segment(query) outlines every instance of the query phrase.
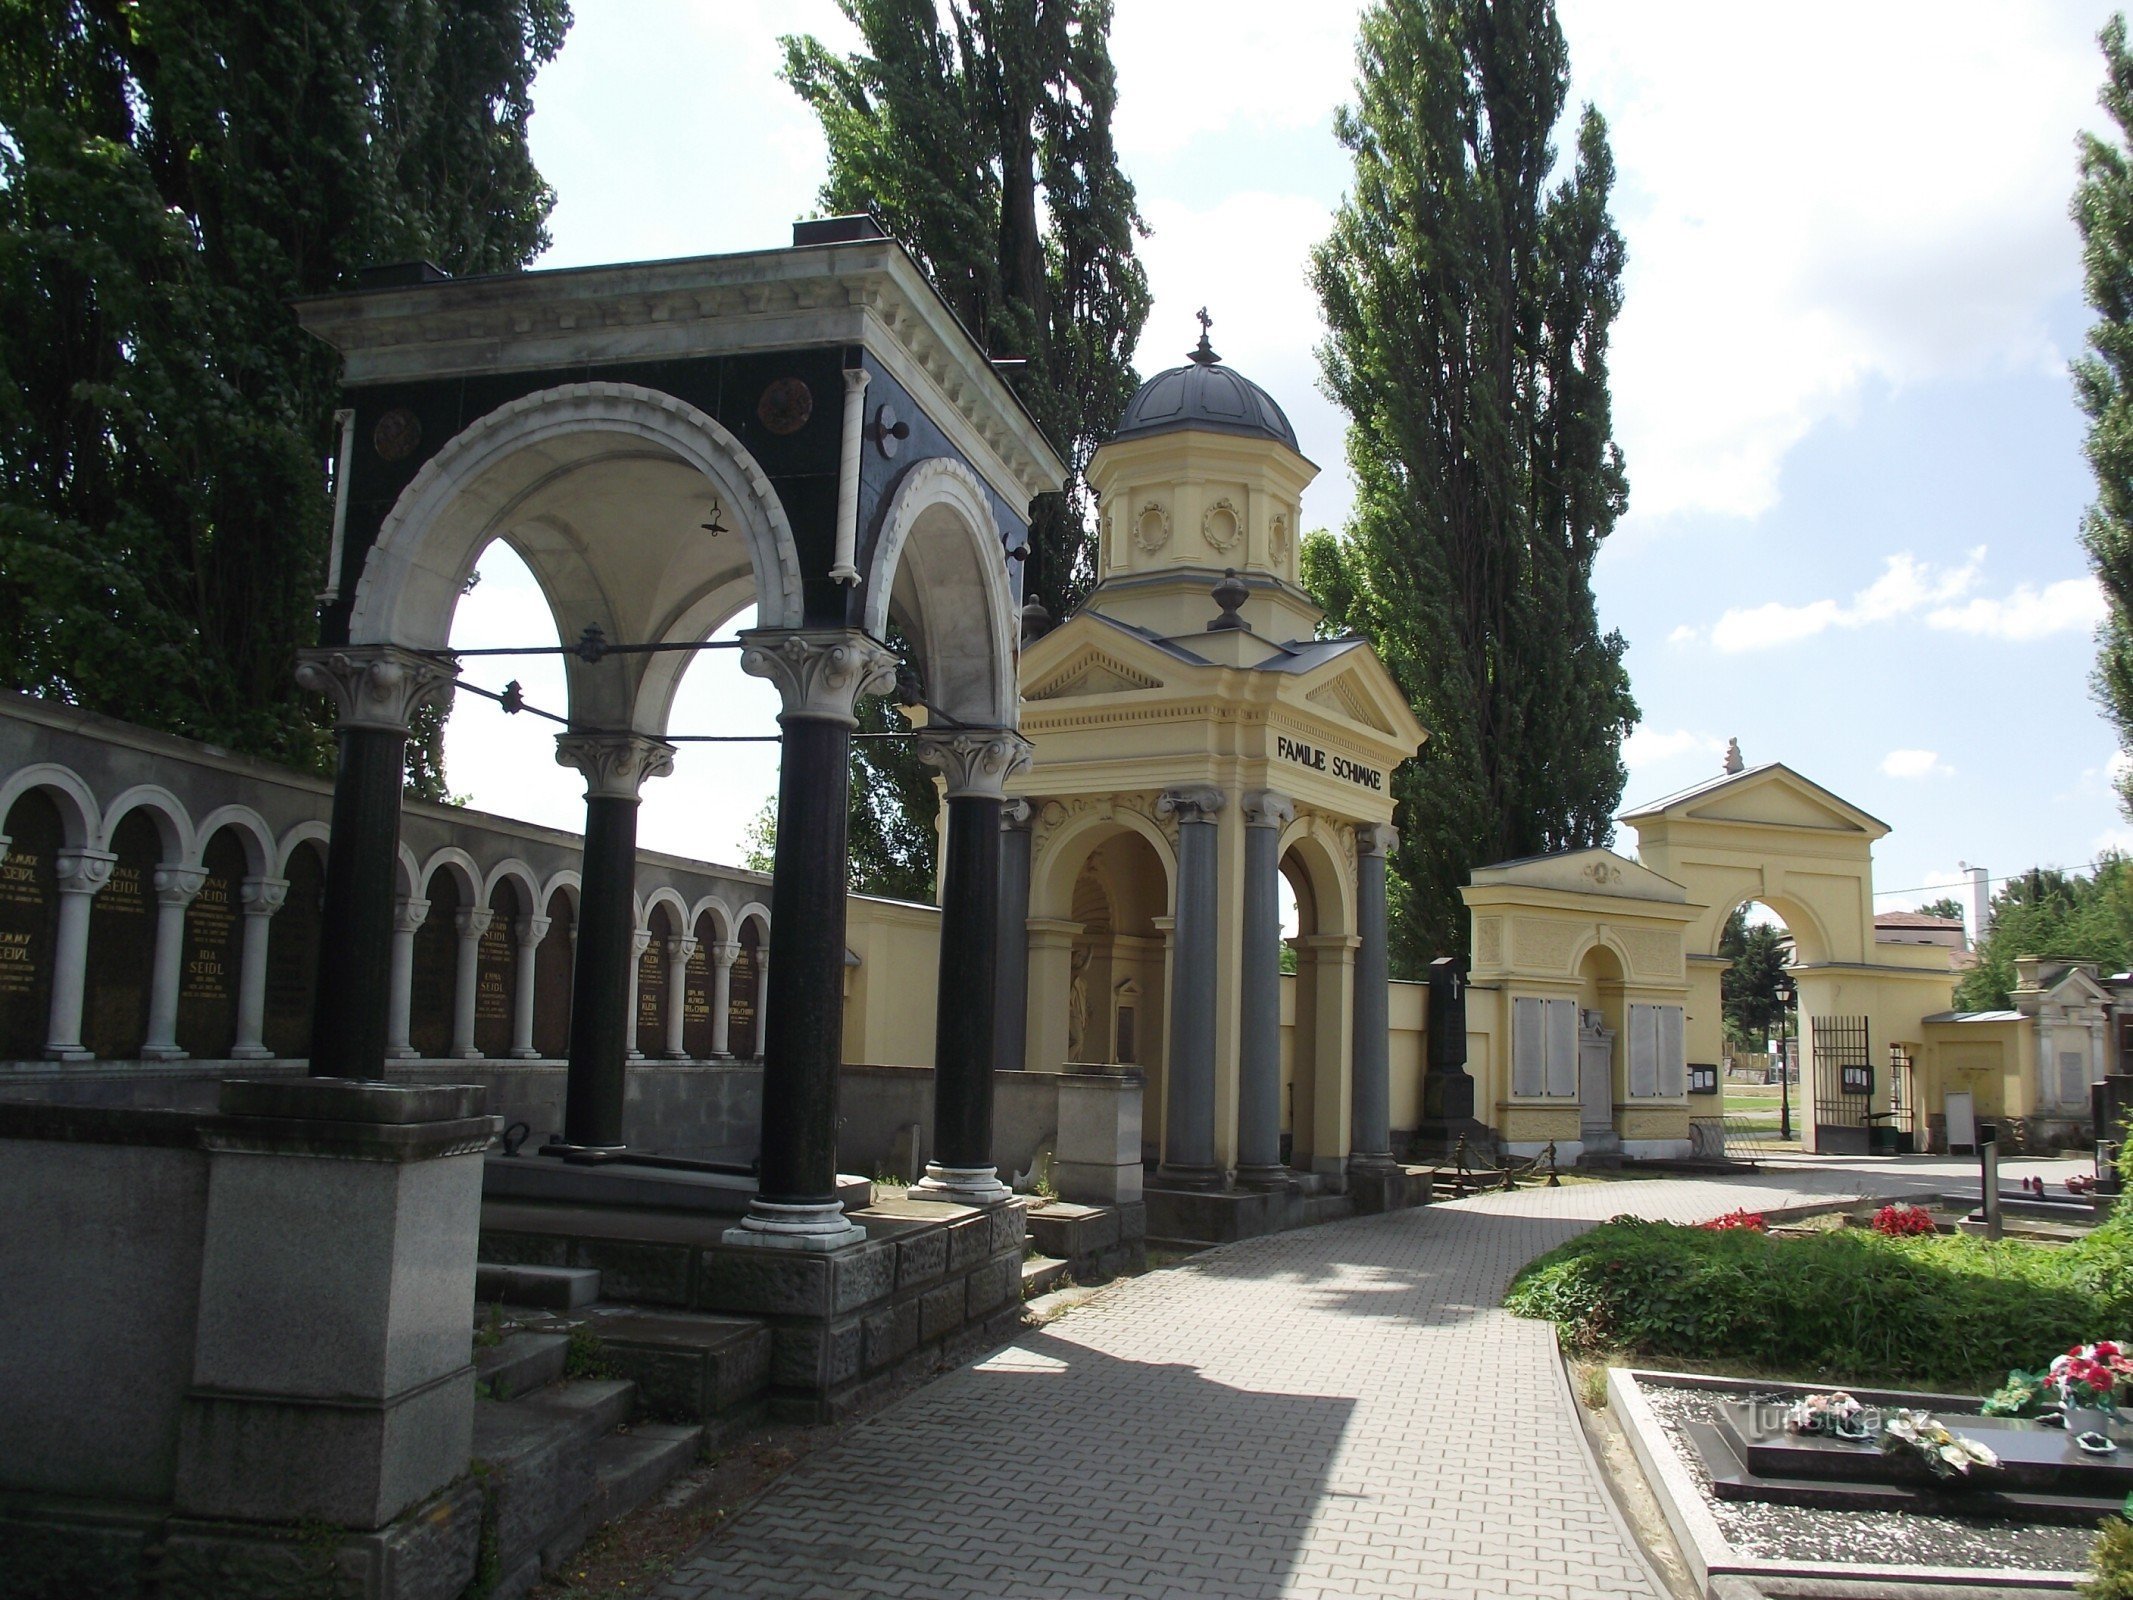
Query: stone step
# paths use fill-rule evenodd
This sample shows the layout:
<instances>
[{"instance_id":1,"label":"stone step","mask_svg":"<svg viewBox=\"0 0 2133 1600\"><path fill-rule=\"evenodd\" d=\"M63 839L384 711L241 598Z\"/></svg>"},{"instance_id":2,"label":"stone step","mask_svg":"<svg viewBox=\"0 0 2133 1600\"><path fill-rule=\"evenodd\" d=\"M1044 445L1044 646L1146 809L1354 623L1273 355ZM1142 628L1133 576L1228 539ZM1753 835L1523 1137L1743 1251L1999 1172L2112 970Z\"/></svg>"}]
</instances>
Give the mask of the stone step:
<instances>
[{"instance_id":1,"label":"stone step","mask_svg":"<svg viewBox=\"0 0 2133 1600\"><path fill-rule=\"evenodd\" d=\"M738 1416L760 1399L768 1385L772 1346L770 1325L757 1318L600 1307L584 1323L598 1343L597 1359L612 1375L637 1383L642 1414L685 1423L709 1423Z\"/></svg>"},{"instance_id":2,"label":"stone step","mask_svg":"<svg viewBox=\"0 0 2133 1600\"><path fill-rule=\"evenodd\" d=\"M477 1380L490 1399L505 1401L518 1399L563 1377L570 1345L567 1335L521 1331L510 1335L492 1347L477 1349L475 1356Z\"/></svg>"},{"instance_id":3,"label":"stone step","mask_svg":"<svg viewBox=\"0 0 2133 1600\"><path fill-rule=\"evenodd\" d=\"M476 1297L479 1302L497 1302L562 1310L577 1309L591 1304L600 1297L601 1273L593 1268L482 1263L477 1265Z\"/></svg>"},{"instance_id":4,"label":"stone step","mask_svg":"<svg viewBox=\"0 0 2133 1600\"><path fill-rule=\"evenodd\" d=\"M1068 1263L1064 1260L1040 1255L1028 1258L1021 1264L1021 1297L1026 1300L1045 1294L1060 1286L1067 1273Z\"/></svg>"},{"instance_id":5,"label":"stone step","mask_svg":"<svg viewBox=\"0 0 2133 1600\"><path fill-rule=\"evenodd\" d=\"M584 1521L597 1487L595 1445L629 1418L635 1403L635 1384L609 1379L564 1379L513 1401L477 1400L475 1410L473 1455L493 1507L497 1594L522 1594L541 1575L542 1552L574 1536L582 1542Z\"/></svg>"},{"instance_id":6,"label":"stone step","mask_svg":"<svg viewBox=\"0 0 2133 1600\"><path fill-rule=\"evenodd\" d=\"M1352 1197L1345 1195L1314 1195L1306 1198L1303 1203L1304 1224L1308 1226L1346 1219L1355 1215L1355 1203Z\"/></svg>"},{"instance_id":7,"label":"stone step","mask_svg":"<svg viewBox=\"0 0 2133 1600\"><path fill-rule=\"evenodd\" d=\"M646 1423L613 1433L595 1442L589 1453L592 1470L592 1489L579 1513L543 1544L541 1565L551 1573L562 1567L596 1530L638 1508L691 1466L699 1455L703 1430L692 1425Z\"/></svg>"}]
</instances>

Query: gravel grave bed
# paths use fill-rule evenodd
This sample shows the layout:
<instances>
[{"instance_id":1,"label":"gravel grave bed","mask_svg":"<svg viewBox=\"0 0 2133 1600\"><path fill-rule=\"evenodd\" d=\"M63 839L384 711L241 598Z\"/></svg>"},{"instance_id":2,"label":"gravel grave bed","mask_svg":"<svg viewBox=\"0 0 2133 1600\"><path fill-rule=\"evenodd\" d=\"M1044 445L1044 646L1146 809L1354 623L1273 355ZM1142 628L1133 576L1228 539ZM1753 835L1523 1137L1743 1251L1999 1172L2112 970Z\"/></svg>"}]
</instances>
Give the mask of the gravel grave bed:
<instances>
[{"instance_id":1,"label":"gravel grave bed","mask_svg":"<svg viewBox=\"0 0 2133 1600\"><path fill-rule=\"evenodd\" d=\"M1682 1425L1688 1420L1716 1422L1722 1392L1642 1384L1638 1385L1726 1539L1744 1556L1791 1562L1833 1562L1920 1567L2008 1568L2066 1572L2084 1572L2094 1534L2081 1528L1986 1518L1924 1515L1881 1511L1843 1511L1721 1499L1713 1494L1708 1473ZM1959 1419L1943 1413L1942 1419L1959 1428Z\"/></svg>"}]
</instances>

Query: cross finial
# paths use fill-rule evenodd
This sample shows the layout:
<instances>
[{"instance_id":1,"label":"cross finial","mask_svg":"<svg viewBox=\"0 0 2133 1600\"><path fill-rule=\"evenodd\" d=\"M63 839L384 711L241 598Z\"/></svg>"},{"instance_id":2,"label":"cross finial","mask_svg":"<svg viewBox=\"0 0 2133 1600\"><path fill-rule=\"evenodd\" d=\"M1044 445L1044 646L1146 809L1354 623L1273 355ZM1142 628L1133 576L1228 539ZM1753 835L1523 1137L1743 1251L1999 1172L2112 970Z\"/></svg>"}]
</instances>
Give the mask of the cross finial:
<instances>
[{"instance_id":1,"label":"cross finial","mask_svg":"<svg viewBox=\"0 0 2133 1600\"><path fill-rule=\"evenodd\" d=\"M1212 320L1205 305L1195 315L1202 329L1199 342L1195 349L1189 353L1192 360L1201 365L1211 365L1219 362L1219 356L1213 351L1209 338Z\"/></svg>"}]
</instances>

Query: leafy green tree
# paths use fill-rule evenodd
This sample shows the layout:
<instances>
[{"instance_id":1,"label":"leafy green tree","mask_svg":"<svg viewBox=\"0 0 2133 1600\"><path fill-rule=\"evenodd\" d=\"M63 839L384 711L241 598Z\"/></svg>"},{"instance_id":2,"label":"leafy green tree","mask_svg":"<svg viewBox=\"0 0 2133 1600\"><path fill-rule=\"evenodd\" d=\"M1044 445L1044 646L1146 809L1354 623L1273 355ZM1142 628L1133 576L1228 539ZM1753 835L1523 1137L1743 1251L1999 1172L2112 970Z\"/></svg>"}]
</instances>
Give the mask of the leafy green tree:
<instances>
[{"instance_id":1,"label":"leafy green tree","mask_svg":"<svg viewBox=\"0 0 2133 1600\"><path fill-rule=\"evenodd\" d=\"M373 261L426 257L458 273L521 266L541 250L552 197L525 149L533 73L557 52L570 18L565 0L8 0L0 6L0 403L0 683L313 768L331 760L317 706L294 689L291 653L312 635L329 512L322 465L330 450L336 359L297 328L288 300L347 286ZM418 791L440 799L445 789L417 742Z\"/></svg>"},{"instance_id":2,"label":"leafy green tree","mask_svg":"<svg viewBox=\"0 0 2133 1600\"><path fill-rule=\"evenodd\" d=\"M2123 856L2105 855L2089 878L2038 867L2006 881L1993 899L1990 929L1976 947L1977 962L1956 985L1955 1002L1960 1009L1983 1010L2008 1007L2017 978L2016 962L2020 957L2037 956L2096 962L2107 973L2125 970L2133 957L2133 863Z\"/></svg>"},{"instance_id":3,"label":"leafy green tree","mask_svg":"<svg viewBox=\"0 0 2133 1600\"><path fill-rule=\"evenodd\" d=\"M1325 389L1350 415L1347 451L1358 498L1344 541L1318 535L1305 549L1305 574L1334 625L1369 631L1433 739L1396 780L1400 827L1394 961L1410 973L1432 954L1464 947L1468 923L1457 892L1475 865L1608 841L1625 778L1619 742L1637 720L1618 633L1601 631L1589 580L1594 558L1627 504L1627 475L1612 435L1606 361L1625 252L1607 207L1614 174L1603 118L1588 106L1577 119L1573 157L1559 168L1553 138L1565 107L1570 64L1552 0L1378 0L1362 17L1355 104L1338 112L1335 132L1354 157L1354 184L1311 268L1330 334L1319 351Z\"/></svg>"},{"instance_id":4,"label":"leafy green tree","mask_svg":"<svg viewBox=\"0 0 2133 1600\"><path fill-rule=\"evenodd\" d=\"M1961 904L1954 896L1944 896L1916 907L1916 914L1953 920L1963 920L1963 909Z\"/></svg>"},{"instance_id":5,"label":"leafy green tree","mask_svg":"<svg viewBox=\"0 0 2133 1600\"><path fill-rule=\"evenodd\" d=\"M2080 536L2108 601L2091 688L2118 730L2121 748L2133 753L2133 154L2133 55L2129 55L2125 19L2113 17L2099 35L2107 72L2098 100L2115 126L2111 138L2085 133L2080 138L2080 174L2071 210L2082 237L2086 295L2098 317L2088 334L2090 353L2073 364L2077 399L2090 421L2085 447L2098 492L2085 516ZM2119 779L2120 804L2133 814L2133 772Z\"/></svg>"},{"instance_id":6,"label":"leafy green tree","mask_svg":"<svg viewBox=\"0 0 2133 1600\"><path fill-rule=\"evenodd\" d=\"M1766 923L1749 925L1744 905L1734 909L1721 936L1718 953L1731 963L1721 977L1723 1028L1729 1047L1741 1050L1759 1050L1777 1033L1785 1010L1777 1001L1777 991L1790 951L1785 929Z\"/></svg>"},{"instance_id":7,"label":"leafy green tree","mask_svg":"<svg viewBox=\"0 0 2133 1600\"><path fill-rule=\"evenodd\" d=\"M989 353L1028 362L1011 381L1072 470L1065 488L1035 501L1023 585L1056 620L1076 607L1094 576L1085 466L1138 386L1131 360L1150 302L1135 242L1147 232L1110 137L1117 88L1108 46L1109 0L838 0L864 42L860 54L838 55L812 36L786 37L785 78L821 120L830 170L819 200L831 212L871 211L903 242ZM907 740L868 740L855 744L850 831L854 887L900 898L930 898L936 790ZM863 731L901 726L885 708L861 713Z\"/></svg>"}]
</instances>

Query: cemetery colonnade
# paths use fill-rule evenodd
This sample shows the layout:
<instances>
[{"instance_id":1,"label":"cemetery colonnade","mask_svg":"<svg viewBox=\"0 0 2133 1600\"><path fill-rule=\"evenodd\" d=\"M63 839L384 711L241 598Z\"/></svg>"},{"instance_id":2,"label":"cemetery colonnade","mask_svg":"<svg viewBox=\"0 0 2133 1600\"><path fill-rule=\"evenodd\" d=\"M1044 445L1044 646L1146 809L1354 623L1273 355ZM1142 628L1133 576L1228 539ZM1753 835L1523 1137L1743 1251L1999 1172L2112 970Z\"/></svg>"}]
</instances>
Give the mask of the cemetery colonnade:
<instances>
[{"instance_id":1,"label":"cemetery colonnade","mask_svg":"<svg viewBox=\"0 0 2133 1600\"><path fill-rule=\"evenodd\" d=\"M59 1062L301 1059L311 1055L311 970L320 949L320 905L331 830L310 820L276 830L255 807L225 804L196 818L170 788L134 786L100 801L89 778L60 763L22 767L0 787L0 998L9 1002L0 1058ZM391 883L385 1059L557 1059L562 1040L539 1038L538 1019L570 1012L579 874L564 867L543 884L525 861L507 854L484 871L466 849L448 845L420 862L403 844ZM671 1059L733 1059L726 1040L739 1036L743 1060L755 1054L761 998L751 971L745 994L732 995L727 980L745 947L737 940L717 940L718 983L697 1038L705 1048L666 1052ZM700 898L695 925L734 930L752 951L768 950L770 909L753 899L734 909ZM682 1016L687 962L668 964L664 1004ZM415 982L418 936L438 953ZM679 903L675 889L663 885L653 895Z\"/></svg>"}]
</instances>

